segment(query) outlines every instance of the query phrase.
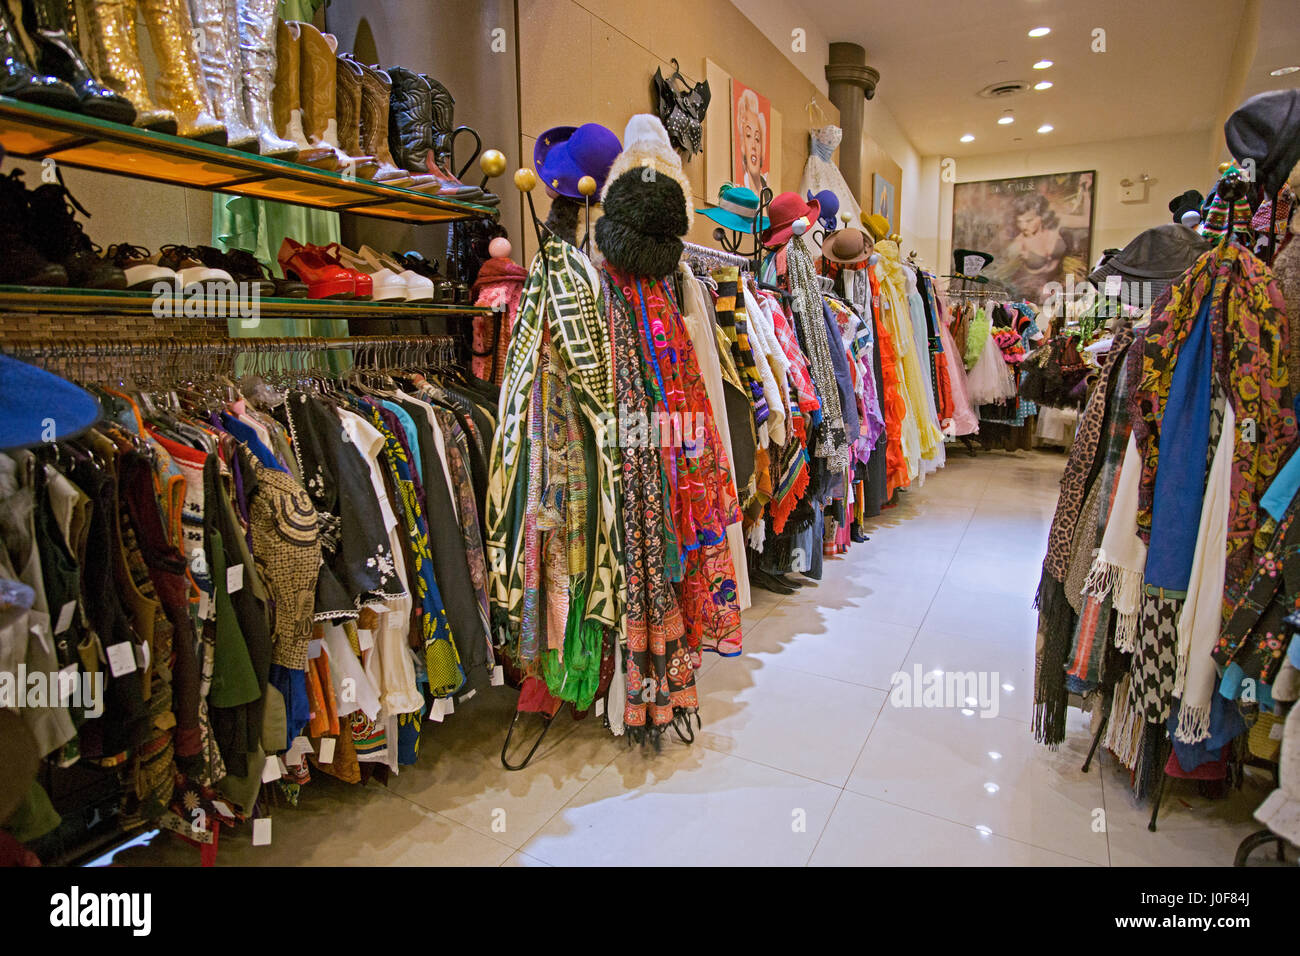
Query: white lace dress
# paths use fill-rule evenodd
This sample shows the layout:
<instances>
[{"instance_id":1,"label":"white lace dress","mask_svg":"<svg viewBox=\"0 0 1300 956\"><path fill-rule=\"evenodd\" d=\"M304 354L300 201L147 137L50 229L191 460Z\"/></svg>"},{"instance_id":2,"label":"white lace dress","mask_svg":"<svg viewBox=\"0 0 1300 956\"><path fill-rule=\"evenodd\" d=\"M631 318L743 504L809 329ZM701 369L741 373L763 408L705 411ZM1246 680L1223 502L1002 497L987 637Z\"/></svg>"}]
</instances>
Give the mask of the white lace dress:
<instances>
[{"instance_id":1,"label":"white lace dress","mask_svg":"<svg viewBox=\"0 0 1300 956\"><path fill-rule=\"evenodd\" d=\"M839 217L841 224L846 213L850 218L850 225L861 228L860 208L841 172L831 158L842 139L843 131L839 126L829 125L810 131L810 155L805 168L800 190L800 197L805 199L809 192L815 195L822 190L828 189L835 193L840 203ZM820 255L820 246L813 242L810 233L803 237L810 254L815 258Z\"/></svg>"}]
</instances>

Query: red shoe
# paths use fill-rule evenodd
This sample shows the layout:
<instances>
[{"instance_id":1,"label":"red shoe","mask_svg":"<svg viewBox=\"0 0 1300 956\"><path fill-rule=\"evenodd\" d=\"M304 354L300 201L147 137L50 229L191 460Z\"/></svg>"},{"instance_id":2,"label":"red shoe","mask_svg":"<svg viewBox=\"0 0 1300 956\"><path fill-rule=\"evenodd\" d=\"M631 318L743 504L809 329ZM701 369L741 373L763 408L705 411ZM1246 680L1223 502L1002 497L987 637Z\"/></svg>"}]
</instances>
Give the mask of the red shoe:
<instances>
[{"instance_id":1,"label":"red shoe","mask_svg":"<svg viewBox=\"0 0 1300 956\"><path fill-rule=\"evenodd\" d=\"M308 284L308 299L332 298L354 298L358 293L358 284L352 272L342 267L335 261L331 261L318 247L301 244L287 237L282 242L277 258L282 270L287 278L293 278ZM369 276L367 277L366 294L370 292Z\"/></svg>"},{"instance_id":2,"label":"red shoe","mask_svg":"<svg viewBox=\"0 0 1300 956\"><path fill-rule=\"evenodd\" d=\"M373 280L371 275L360 270L351 268L345 264L343 255L345 251L339 243L335 242L325 246L310 246L308 247L328 261L337 265L349 273L353 277L355 288L355 297L359 299L370 299L373 294Z\"/></svg>"}]
</instances>

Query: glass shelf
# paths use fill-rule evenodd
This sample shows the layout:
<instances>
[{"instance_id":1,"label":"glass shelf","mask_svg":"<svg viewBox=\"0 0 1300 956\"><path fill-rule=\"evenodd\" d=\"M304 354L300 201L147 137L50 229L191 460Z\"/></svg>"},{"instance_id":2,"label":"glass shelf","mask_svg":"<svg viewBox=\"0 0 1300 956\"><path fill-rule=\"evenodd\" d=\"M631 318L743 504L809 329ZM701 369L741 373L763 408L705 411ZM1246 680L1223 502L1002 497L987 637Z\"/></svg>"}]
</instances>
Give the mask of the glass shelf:
<instances>
[{"instance_id":1,"label":"glass shelf","mask_svg":"<svg viewBox=\"0 0 1300 956\"><path fill-rule=\"evenodd\" d=\"M108 290L0 285L0 312L125 315L157 315L161 317L185 317L186 296L161 299L149 291ZM263 297L256 300L258 316L266 318L368 319L372 318L413 319L439 315L492 315L491 309L446 303L413 303L398 301L384 301ZM239 302L229 301L223 305L217 297L208 297L198 318L244 318ZM155 311L155 306L163 310L162 316Z\"/></svg>"},{"instance_id":2,"label":"glass shelf","mask_svg":"<svg viewBox=\"0 0 1300 956\"><path fill-rule=\"evenodd\" d=\"M151 181L411 223L434 223L476 218L497 218L497 209L392 186L193 140L0 97L0 146L9 155L35 160L52 159L58 164Z\"/></svg>"}]
</instances>

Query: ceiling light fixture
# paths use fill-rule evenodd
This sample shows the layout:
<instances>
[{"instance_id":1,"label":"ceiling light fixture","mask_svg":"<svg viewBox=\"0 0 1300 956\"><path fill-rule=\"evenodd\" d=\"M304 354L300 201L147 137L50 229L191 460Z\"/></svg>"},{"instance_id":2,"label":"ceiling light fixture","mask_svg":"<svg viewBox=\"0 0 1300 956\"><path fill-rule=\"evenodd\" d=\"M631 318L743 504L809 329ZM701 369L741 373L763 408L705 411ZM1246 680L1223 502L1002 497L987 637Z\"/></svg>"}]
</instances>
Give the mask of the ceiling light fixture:
<instances>
[{"instance_id":1,"label":"ceiling light fixture","mask_svg":"<svg viewBox=\"0 0 1300 956\"><path fill-rule=\"evenodd\" d=\"M1286 66L1270 71L1270 76L1281 76L1288 75L1293 73L1300 72L1300 66Z\"/></svg>"},{"instance_id":2,"label":"ceiling light fixture","mask_svg":"<svg viewBox=\"0 0 1300 956\"><path fill-rule=\"evenodd\" d=\"M1053 66L1053 61L1045 59L1033 64L1033 69L1038 70L1043 70Z\"/></svg>"},{"instance_id":3,"label":"ceiling light fixture","mask_svg":"<svg viewBox=\"0 0 1300 956\"><path fill-rule=\"evenodd\" d=\"M974 141L975 138L973 134L966 133L959 138L962 143L968 143Z\"/></svg>"},{"instance_id":4,"label":"ceiling light fixture","mask_svg":"<svg viewBox=\"0 0 1300 956\"><path fill-rule=\"evenodd\" d=\"M1028 36L1034 38L1043 37L1051 33L1051 27L1039 26L1028 31Z\"/></svg>"},{"instance_id":5,"label":"ceiling light fixture","mask_svg":"<svg viewBox=\"0 0 1300 956\"><path fill-rule=\"evenodd\" d=\"M1034 89L1040 91L1052 88L1053 84L1051 81L1044 80L1039 82L1034 85Z\"/></svg>"},{"instance_id":6,"label":"ceiling light fixture","mask_svg":"<svg viewBox=\"0 0 1300 956\"><path fill-rule=\"evenodd\" d=\"M1044 134L1052 132L1054 128L1051 124L1044 124L1037 129L1037 133Z\"/></svg>"},{"instance_id":7,"label":"ceiling light fixture","mask_svg":"<svg viewBox=\"0 0 1300 956\"><path fill-rule=\"evenodd\" d=\"M1010 115L1003 115L996 121L1000 125L1008 125L1014 123L1014 117Z\"/></svg>"}]
</instances>

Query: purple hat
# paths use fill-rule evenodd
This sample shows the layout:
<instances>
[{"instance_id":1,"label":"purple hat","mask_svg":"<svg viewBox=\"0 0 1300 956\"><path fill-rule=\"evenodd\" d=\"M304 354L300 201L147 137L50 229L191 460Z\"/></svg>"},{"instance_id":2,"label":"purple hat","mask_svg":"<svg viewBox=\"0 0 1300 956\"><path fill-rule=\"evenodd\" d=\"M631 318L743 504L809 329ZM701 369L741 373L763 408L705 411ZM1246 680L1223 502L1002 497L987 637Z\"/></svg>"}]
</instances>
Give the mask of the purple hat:
<instances>
[{"instance_id":1,"label":"purple hat","mask_svg":"<svg viewBox=\"0 0 1300 956\"><path fill-rule=\"evenodd\" d=\"M597 185L595 196L599 197L612 164L623 148L616 134L599 124L589 123L579 127L561 126L546 130L537 141L534 152L534 162L539 177L545 186L556 194L581 202L585 199L578 190L578 181L584 176L592 176Z\"/></svg>"},{"instance_id":2,"label":"purple hat","mask_svg":"<svg viewBox=\"0 0 1300 956\"><path fill-rule=\"evenodd\" d=\"M824 189L815 194L810 191L806 192L808 200L817 200L820 207L820 215L819 220L826 230L835 231L840 227L837 220L840 204L837 194L829 189Z\"/></svg>"}]
</instances>

